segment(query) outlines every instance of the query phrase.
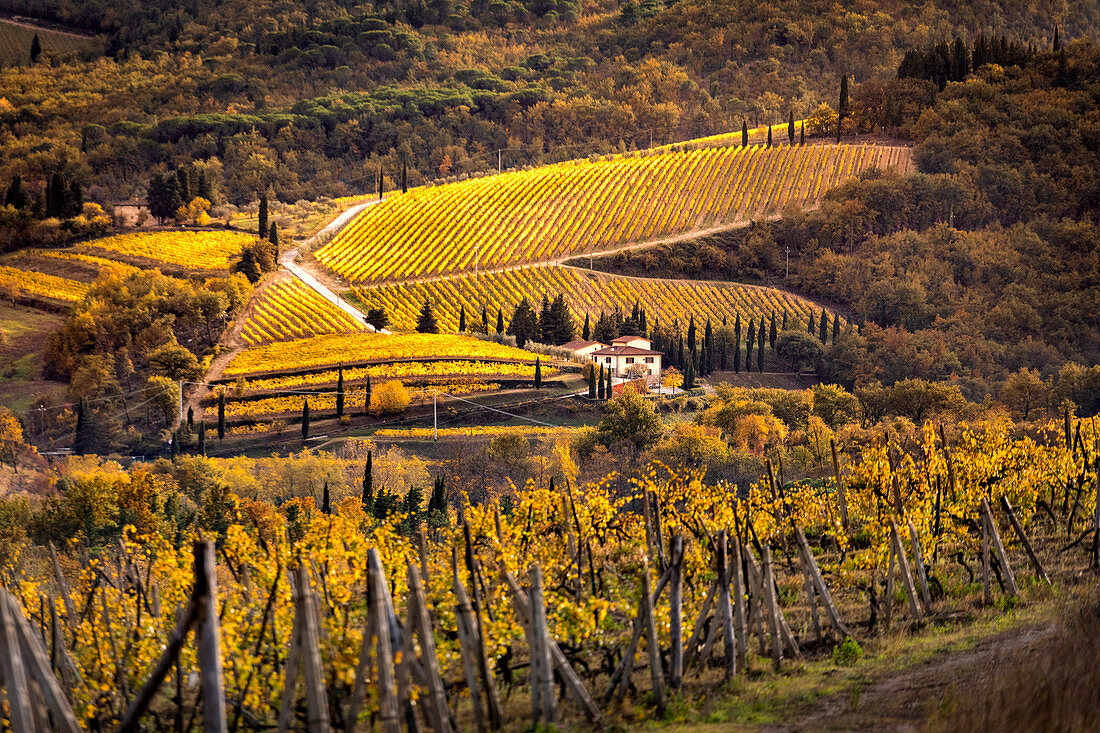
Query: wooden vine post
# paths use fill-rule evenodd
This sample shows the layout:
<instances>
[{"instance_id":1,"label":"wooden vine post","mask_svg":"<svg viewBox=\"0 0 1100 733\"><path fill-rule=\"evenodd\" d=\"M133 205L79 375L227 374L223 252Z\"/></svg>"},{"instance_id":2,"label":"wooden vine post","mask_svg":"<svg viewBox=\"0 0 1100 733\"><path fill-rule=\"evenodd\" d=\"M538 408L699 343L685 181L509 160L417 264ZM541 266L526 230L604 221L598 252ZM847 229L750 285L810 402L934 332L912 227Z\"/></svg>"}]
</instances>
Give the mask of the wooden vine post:
<instances>
[{"instance_id":1,"label":"wooden vine post","mask_svg":"<svg viewBox=\"0 0 1100 733\"><path fill-rule=\"evenodd\" d=\"M531 564L530 575L529 606L531 610L531 623L529 632L531 663L531 681L533 716L535 724L554 725L557 720L556 696L554 688L547 615L544 601L542 569L538 564Z\"/></svg>"},{"instance_id":2,"label":"wooden vine post","mask_svg":"<svg viewBox=\"0 0 1100 733\"><path fill-rule=\"evenodd\" d=\"M836 444L835 439L830 439L833 467L837 493L838 505L841 517L842 526L845 532L849 532L849 517L846 496L846 489L840 469Z\"/></svg>"},{"instance_id":3,"label":"wooden vine post","mask_svg":"<svg viewBox=\"0 0 1100 733\"><path fill-rule=\"evenodd\" d=\"M1019 597L1019 589L1015 580L1014 574L1008 561L1007 555L987 500L983 497L981 501L981 509L983 521L986 527L987 544L991 541L1009 594L1013 597Z\"/></svg>"},{"instance_id":4,"label":"wooden vine post","mask_svg":"<svg viewBox=\"0 0 1100 733\"><path fill-rule=\"evenodd\" d=\"M670 685L675 691L681 688L683 674L682 601L682 593L683 581L682 575L683 555L683 535L677 534L671 538L670 549L670 613L669 617L670 627Z\"/></svg>"}]
</instances>

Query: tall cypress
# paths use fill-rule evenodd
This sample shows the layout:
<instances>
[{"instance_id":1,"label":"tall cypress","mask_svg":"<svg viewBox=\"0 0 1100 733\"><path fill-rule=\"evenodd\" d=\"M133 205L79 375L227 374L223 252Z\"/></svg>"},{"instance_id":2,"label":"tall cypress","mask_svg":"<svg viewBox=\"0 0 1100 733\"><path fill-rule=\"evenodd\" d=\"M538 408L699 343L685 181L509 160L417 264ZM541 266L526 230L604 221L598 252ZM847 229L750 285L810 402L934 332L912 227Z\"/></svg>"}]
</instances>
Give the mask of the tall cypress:
<instances>
[{"instance_id":1,"label":"tall cypress","mask_svg":"<svg viewBox=\"0 0 1100 733\"><path fill-rule=\"evenodd\" d=\"M771 148L773 143L772 132L772 125L769 124L767 131L767 140L766 147Z\"/></svg>"},{"instance_id":2,"label":"tall cypress","mask_svg":"<svg viewBox=\"0 0 1100 733\"><path fill-rule=\"evenodd\" d=\"M72 449L74 454L82 455L88 452L90 446L87 445L88 421L89 423L87 400L81 397L78 407L76 421L76 425Z\"/></svg>"},{"instance_id":3,"label":"tall cypress","mask_svg":"<svg viewBox=\"0 0 1100 733\"><path fill-rule=\"evenodd\" d=\"M834 315L833 319L832 336L832 341L835 346L840 334L840 320L839 316Z\"/></svg>"},{"instance_id":4,"label":"tall cypress","mask_svg":"<svg viewBox=\"0 0 1100 733\"><path fill-rule=\"evenodd\" d=\"M800 126L800 145L803 146L805 145L805 122L803 121Z\"/></svg>"},{"instance_id":5,"label":"tall cypress","mask_svg":"<svg viewBox=\"0 0 1100 733\"><path fill-rule=\"evenodd\" d=\"M766 341L766 329L763 317L758 332L758 342L757 361L758 373L763 371L764 350Z\"/></svg>"},{"instance_id":6,"label":"tall cypress","mask_svg":"<svg viewBox=\"0 0 1100 733\"><path fill-rule=\"evenodd\" d=\"M258 236L262 239L267 239L268 235L269 221L269 206L267 194L264 191L260 196L259 202L258 221Z\"/></svg>"},{"instance_id":7,"label":"tall cypress","mask_svg":"<svg viewBox=\"0 0 1100 733\"><path fill-rule=\"evenodd\" d=\"M483 331L484 333L488 334L489 330L488 321L487 311L487 307L483 305L482 313L481 315Z\"/></svg>"},{"instance_id":8,"label":"tall cypress","mask_svg":"<svg viewBox=\"0 0 1100 733\"><path fill-rule=\"evenodd\" d=\"M614 396L613 391L612 370L609 368L606 375L606 382L605 393L606 399L610 400Z\"/></svg>"},{"instance_id":9,"label":"tall cypress","mask_svg":"<svg viewBox=\"0 0 1100 733\"><path fill-rule=\"evenodd\" d=\"M704 362L705 366L703 371L704 375L709 375L713 370L715 363L714 355L713 332L712 324L710 318L708 317L705 328L704 335Z\"/></svg>"},{"instance_id":10,"label":"tall cypress","mask_svg":"<svg viewBox=\"0 0 1100 733\"><path fill-rule=\"evenodd\" d=\"M747 121L743 120L742 131L741 135L742 143L743 148L748 146L748 134Z\"/></svg>"},{"instance_id":11,"label":"tall cypress","mask_svg":"<svg viewBox=\"0 0 1100 733\"><path fill-rule=\"evenodd\" d=\"M402 194L407 193L408 187L407 166L407 162L403 157L402 162Z\"/></svg>"},{"instance_id":12,"label":"tall cypress","mask_svg":"<svg viewBox=\"0 0 1100 733\"><path fill-rule=\"evenodd\" d=\"M379 166L377 178L378 188L378 198L380 202L383 198L384 182L384 176L383 167L380 162Z\"/></svg>"},{"instance_id":13,"label":"tall cypress","mask_svg":"<svg viewBox=\"0 0 1100 733\"><path fill-rule=\"evenodd\" d=\"M310 414L308 398L303 401L303 406L301 420L301 431L302 439L304 440L309 438L310 426Z\"/></svg>"},{"instance_id":14,"label":"tall cypress","mask_svg":"<svg viewBox=\"0 0 1100 733\"><path fill-rule=\"evenodd\" d=\"M845 116L847 116L849 99L848 90L848 79L847 74L843 74L841 80L838 111L837 134L837 144L841 139L842 123Z\"/></svg>"},{"instance_id":15,"label":"tall cypress","mask_svg":"<svg viewBox=\"0 0 1100 733\"><path fill-rule=\"evenodd\" d=\"M719 341L718 353L719 355L719 367L721 371L726 371L728 364L728 341L724 330Z\"/></svg>"},{"instance_id":16,"label":"tall cypress","mask_svg":"<svg viewBox=\"0 0 1100 733\"><path fill-rule=\"evenodd\" d=\"M597 385L597 399L602 400L605 398L605 386L603 365L600 364L598 374L596 377Z\"/></svg>"},{"instance_id":17,"label":"tall cypress","mask_svg":"<svg viewBox=\"0 0 1100 733\"><path fill-rule=\"evenodd\" d=\"M582 334L582 340L586 341L590 340L591 332L590 319L590 315L586 312L584 324Z\"/></svg>"},{"instance_id":18,"label":"tall cypress","mask_svg":"<svg viewBox=\"0 0 1100 733\"><path fill-rule=\"evenodd\" d=\"M194 415L193 406L188 406L187 417L187 424L189 429L192 430L194 429Z\"/></svg>"},{"instance_id":19,"label":"tall cypress","mask_svg":"<svg viewBox=\"0 0 1100 733\"><path fill-rule=\"evenodd\" d=\"M777 325L775 312L772 311L771 315L768 338L770 347L774 351L777 339Z\"/></svg>"},{"instance_id":20,"label":"tall cypress","mask_svg":"<svg viewBox=\"0 0 1100 733\"><path fill-rule=\"evenodd\" d=\"M372 450L368 450L368 455L365 464L362 485L362 500L364 511L370 514L373 510L373 498L374 500L373 487Z\"/></svg>"},{"instance_id":21,"label":"tall cypress","mask_svg":"<svg viewBox=\"0 0 1100 733\"><path fill-rule=\"evenodd\" d=\"M371 379L369 374L366 379L365 388L365 401L364 412L369 414L369 409L370 405L372 388L371 385Z\"/></svg>"},{"instance_id":22,"label":"tall cypress","mask_svg":"<svg viewBox=\"0 0 1100 733\"><path fill-rule=\"evenodd\" d=\"M269 227L268 240L275 249L276 253L280 244L280 240L278 226L277 222L272 222Z\"/></svg>"},{"instance_id":23,"label":"tall cypress","mask_svg":"<svg viewBox=\"0 0 1100 733\"><path fill-rule=\"evenodd\" d=\"M695 385L695 378L694 359L688 359L684 369L684 374L683 378L682 389L686 391L693 389Z\"/></svg>"},{"instance_id":24,"label":"tall cypress","mask_svg":"<svg viewBox=\"0 0 1100 733\"><path fill-rule=\"evenodd\" d=\"M756 328L754 319L750 319L746 341L746 353L745 364L746 370L751 372L752 352L754 347L756 335Z\"/></svg>"},{"instance_id":25,"label":"tall cypress","mask_svg":"<svg viewBox=\"0 0 1100 733\"><path fill-rule=\"evenodd\" d=\"M466 319L465 308L463 304L460 308L458 331L460 334L465 333L466 329Z\"/></svg>"},{"instance_id":26,"label":"tall cypress","mask_svg":"<svg viewBox=\"0 0 1100 733\"><path fill-rule=\"evenodd\" d=\"M201 456L206 457L206 431L205 422L203 421L199 423L198 436L198 451Z\"/></svg>"},{"instance_id":27,"label":"tall cypress","mask_svg":"<svg viewBox=\"0 0 1100 733\"><path fill-rule=\"evenodd\" d=\"M741 369L741 323L740 314L738 313L735 320L734 335L734 369L735 373L739 373Z\"/></svg>"},{"instance_id":28,"label":"tall cypress","mask_svg":"<svg viewBox=\"0 0 1100 733\"><path fill-rule=\"evenodd\" d=\"M30 56L30 61L32 64L36 63L42 52L42 47L38 33L36 32L33 37L31 42L29 54Z\"/></svg>"},{"instance_id":29,"label":"tall cypress","mask_svg":"<svg viewBox=\"0 0 1100 733\"><path fill-rule=\"evenodd\" d=\"M789 143L793 146L795 137L794 118L793 109L789 111L788 124L788 135Z\"/></svg>"},{"instance_id":30,"label":"tall cypress","mask_svg":"<svg viewBox=\"0 0 1100 733\"><path fill-rule=\"evenodd\" d=\"M813 311L811 310L808 316L808 331L810 335L815 335L815 317Z\"/></svg>"},{"instance_id":31,"label":"tall cypress","mask_svg":"<svg viewBox=\"0 0 1100 733\"><path fill-rule=\"evenodd\" d=\"M504 321L503 316L502 309L498 308L498 312L496 322L496 330L497 334L502 334L504 331Z\"/></svg>"},{"instance_id":32,"label":"tall cypress","mask_svg":"<svg viewBox=\"0 0 1100 733\"><path fill-rule=\"evenodd\" d=\"M689 352L695 352L696 348L696 328L694 320L694 315L691 314L687 334L687 348Z\"/></svg>"},{"instance_id":33,"label":"tall cypress","mask_svg":"<svg viewBox=\"0 0 1100 733\"><path fill-rule=\"evenodd\" d=\"M331 514L331 506L329 486L329 483L326 477L323 487L321 512L325 514Z\"/></svg>"},{"instance_id":34,"label":"tall cypress","mask_svg":"<svg viewBox=\"0 0 1100 733\"><path fill-rule=\"evenodd\" d=\"M827 310L823 309L821 315L819 329L818 331L820 339L823 344L826 342L828 334L828 327L829 323Z\"/></svg>"},{"instance_id":35,"label":"tall cypress","mask_svg":"<svg viewBox=\"0 0 1100 733\"><path fill-rule=\"evenodd\" d=\"M345 401L344 386L344 373L341 365L338 372L338 379L336 401L336 415L338 419L344 416Z\"/></svg>"},{"instance_id":36,"label":"tall cypress","mask_svg":"<svg viewBox=\"0 0 1100 733\"><path fill-rule=\"evenodd\" d=\"M541 389L542 383L541 358L537 356L536 361L534 375L534 383L535 389Z\"/></svg>"},{"instance_id":37,"label":"tall cypress","mask_svg":"<svg viewBox=\"0 0 1100 733\"><path fill-rule=\"evenodd\" d=\"M593 364L593 368L589 370L588 379L588 395L589 399L596 399L597 395L597 391L596 382L597 378L595 364Z\"/></svg>"},{"instance_id":38,"label":"tall cypress","mask_svg":"<svg viewBox=\"0 0 1100 733\"><path fill-rule=\"evenodd\" d=\"M788 330L788 313L785 309L783 312L783 316L781 330L784 331Z\"/></svg>"}]
</instances>

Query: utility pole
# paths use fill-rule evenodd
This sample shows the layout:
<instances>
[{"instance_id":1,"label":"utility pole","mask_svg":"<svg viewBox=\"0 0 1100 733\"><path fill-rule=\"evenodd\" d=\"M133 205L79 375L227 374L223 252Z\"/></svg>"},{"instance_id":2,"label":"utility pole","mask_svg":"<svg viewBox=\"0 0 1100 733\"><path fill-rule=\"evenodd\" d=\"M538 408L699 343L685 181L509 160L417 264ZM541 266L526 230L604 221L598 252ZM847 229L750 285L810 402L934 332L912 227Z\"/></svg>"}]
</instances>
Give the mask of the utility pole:
<instances>
[{"instance_id":1,"label":"utility pole","mask_svg":"<svg viewBox=\"0 0 1100 733\"><path fill-rule=\"evenodd\" d=\"M498 157L498 174L502 172L502 153L503 149L497 149Z\"/></svg>"},{"instance_id":2,"label":"utility pole","mask_svg":"<svg viewBox=\"0 0 1100 733\"><path fill-rule=\"evenodd\" d=\"M178 384L179 388L178 411L178 416L177 429L182 428L183 418L183 380L181 379Z\"/></svg>"},{"instance_id":3,"label":"utility pole","mask_svg":"<svg viewBox=\"0 0 1100 733\"><path fill-rule=\"evenodd\" d=\"M478 269L479 255L479 242L475 242L475 263L474 261L475 269L475 281L478 281L479 277Z\"/></svg>"},{"instance_id":4,"label":"utility pole","mask_svg":"<svg viewBox=\"0 0 1100 733\"><path fill-rule=\"evenodd\" d=\"M438 442L438 428L437 405L437 392L433 387L433 441Z\"/></svg>"},{"instance_id":5,"label":"utility pole","mask_svg":"<svg viewBox=\"0 0 1100 733\"><path fill-rule=\"evenodd\" d=\"M789 278L789 246L785 246L786 267L785 269L786 273L784 277Z\"/></svg>"}]
</instances>

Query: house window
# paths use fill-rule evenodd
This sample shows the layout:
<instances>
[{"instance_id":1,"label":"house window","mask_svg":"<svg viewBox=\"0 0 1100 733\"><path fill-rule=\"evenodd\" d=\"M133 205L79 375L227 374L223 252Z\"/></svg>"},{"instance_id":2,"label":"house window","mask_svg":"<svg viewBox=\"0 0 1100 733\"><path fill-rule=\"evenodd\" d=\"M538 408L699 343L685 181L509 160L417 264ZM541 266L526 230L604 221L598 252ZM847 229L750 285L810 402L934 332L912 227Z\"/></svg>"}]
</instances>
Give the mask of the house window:
<instances>
[{"instance_id":1,"label":"house window","mask_svg":"<svg viewBox=\"0 0 1100 733\"><path fill-rule=\"evenodd\" d=\"M654 363L654 358L652 357L645 357L645 362L646 364L650 364Z\"/></svg>"},{"instance_id":2,"label":"house window","mask_svg":"<svg viewBox=\"0 0 1100 733\"><path fill-rule=\"evenodd\" d=\"M629 364L633 364L635 360L634 359L633 357L627 357L626 359L626 363Z\"/></svg>"},{"instance_id":3,"label":"house window","mask_svg":"<svg viewBox=\"0 0 1100 733\"><path fill-rule=\"evenodd\" d=\"M609 356L607 357L605 357L605 363L609 364L612 362L612 358Z\"/></svg>"}]
</instances>

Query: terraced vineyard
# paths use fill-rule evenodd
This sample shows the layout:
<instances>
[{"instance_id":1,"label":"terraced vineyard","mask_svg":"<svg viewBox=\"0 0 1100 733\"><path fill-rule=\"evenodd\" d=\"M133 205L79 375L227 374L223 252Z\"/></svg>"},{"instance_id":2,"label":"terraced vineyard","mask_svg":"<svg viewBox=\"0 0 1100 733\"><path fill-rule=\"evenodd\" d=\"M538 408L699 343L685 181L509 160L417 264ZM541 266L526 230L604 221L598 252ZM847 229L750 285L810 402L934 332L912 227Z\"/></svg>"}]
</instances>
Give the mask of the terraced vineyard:
<instances>
[{"instance_id":1,"label":"terraced vineyard","mask_svg":"<svg viewBox=\"0 0 1100 733\"><path fill-rule=\"evenodd\" d=\"M356 289L356 294L366 306L384 308L397 329L414 329L419 311L426 298L433 303L441 328L447 331L457 331L460 308L465 307L467 323L480 322L483 307L488 311L490 327L494 326L497 310L502 309L507 319L522 297L526 297L537 307L544 294L552 298L559 293L564 295L579 326L587 313L595 318L600 311L610 312L616 309L629 313L636 302L645 307L650 321L657 316L662 324L686 323L690 316L734 319L738 313L744 318L787 312L791 317L805 319L812 310L821 311L810 301L778 290L737 284L673 280L651 280L598 273L559 266L525 268L445 279Z\"/></svg>"},{"instance_id":2,"label":"terraced vineyard","mask_svg":"<svg viewBox=\"0 0 1100 733\"><path fill-rule=\"evenodd\" d=\"M476 378L493 381L502 380L518 380L529 381L534 378L535 367L532 363L488 361L457 360L453 361L419 361L388 363L344 369L345 385L355 385L363 383L370 379L373 383L395 378L405 382L422 382L440 379L455 381L460 378ZM247 380L243 383L243 394L252 395L290 390L318 389L337 386L339 375L337 369L285 376ZM556 374L558 370L542 365L542 377L548 378Z\"/></svg>"},{"instance_id":3,"label":"terraced vineyard","mask_svg":"<svg viewBox=\"0 0 1100 733\"><path fill-rule=\"evenodd\" d=\"M331 333L347 333L365 330L364 325L347 313L298 280L285 280L273 284L261 294L241 333L242 340L250 346L276 341L283 341Z\"/></svg>"},{"instance_id":4,"label":"terraced vineyard","mask_svg":"<svg viewBox=\"0 0 1100 733\"><path fill-rule=\"evenodd\" d=\"M223 271L230 269L233 259L239 256L243 246L254 239L253 235L236 232L210 231L166 231L117 235L76 246L76 251L92 255L123 259L133 264L153 264L162 263L179 269Z\"/></svg>"},{"instance_id":5,"label":"terraced vineyard","mask_svg":"<svg viewBox=\"0 0 1100 733\"><path fill-rule=\"evenodd\" d=\"M22 298L43 299L64 303L76 303L83 299L89 288L86 283L40 272L31 271L0 265L0 297L12 299Z\"/></svg>"},{"instance_id":6,"label":"terraced vineyard","mask_svg":"<svg viewBox=\"0 0 1100 733\"><path fill-rule=\"evenodd\" d=\"M520 263L552 262L568 256L659 239L775 213L788 205L807 207L817 203L826 190L870 167L907 169L910 159L906 148L857 145L722 147L621 156L597 160L580 160L411 191L368 208L316 254L317 260L353 285L474 271L492 269Z\"/></svg>"},{"instance_id":7,"label":"terraced vineyard","mask_svg":"<svg viewBox=\"0 0 1100 733\"><path fill-rule=\"evenodd\" d=\"M223 374L227 378L274 372L302 372L355 364L409 361L462 360L533 363L537 355L517 348L464 336L413 333L387 335L362 333L324 335L288 342L277 342L249 348L234 357Z\"/></svg>"}]
</instances>

